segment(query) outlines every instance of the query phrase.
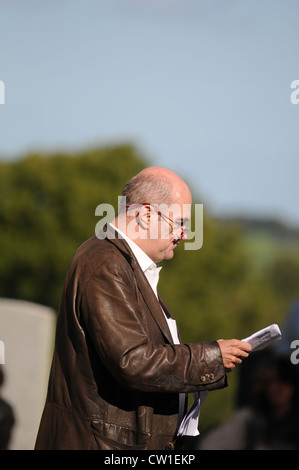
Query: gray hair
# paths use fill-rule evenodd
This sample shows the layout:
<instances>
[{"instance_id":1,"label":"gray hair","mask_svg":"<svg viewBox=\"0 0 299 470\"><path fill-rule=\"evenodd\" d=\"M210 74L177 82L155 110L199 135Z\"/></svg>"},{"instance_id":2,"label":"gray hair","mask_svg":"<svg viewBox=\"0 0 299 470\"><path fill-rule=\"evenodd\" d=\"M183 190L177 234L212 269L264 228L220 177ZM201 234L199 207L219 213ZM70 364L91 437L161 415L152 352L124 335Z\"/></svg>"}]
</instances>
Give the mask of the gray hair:
<instances>
[{"instance_id":1,"label":"gray hair","mask_svg":"<svg viewBox=\"0 0 299 470\"><path fill-rule=\"evenodd\" d=\"M142 204L146 203L151 204L165 204L170 205L174 199L174 186L165 178L154 175L146 175L138 174L128 181L124 187L122 193L122 199L126 201L125 204L128 206L134 204Z\"/></svg>"}]
</instances>

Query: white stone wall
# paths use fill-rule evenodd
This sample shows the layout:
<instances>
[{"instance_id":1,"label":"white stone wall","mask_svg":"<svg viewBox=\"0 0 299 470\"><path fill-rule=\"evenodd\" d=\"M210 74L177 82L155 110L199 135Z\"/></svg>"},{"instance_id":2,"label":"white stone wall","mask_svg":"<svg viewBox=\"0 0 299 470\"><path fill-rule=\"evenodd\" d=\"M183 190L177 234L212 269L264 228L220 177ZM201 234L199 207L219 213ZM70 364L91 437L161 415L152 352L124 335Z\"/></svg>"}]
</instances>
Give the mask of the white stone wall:
<instances>
[{"instance_id":1,"label":"white stone wall","mask_svg":"<svg viewBox=\"0 0 299 470\"><path fill-rule=\"evenodd\" d=\"M10 449L17 450L33 450L41 414L44 406L54 342L56 315L54 311L47 307L29 302L10 299L0 299L0 340L4 346L5 359L2 367L5 375L5 381L0 393L3 399L10 403L13 408L16 421L10 444Z\"/></svg>"}]
</instances>

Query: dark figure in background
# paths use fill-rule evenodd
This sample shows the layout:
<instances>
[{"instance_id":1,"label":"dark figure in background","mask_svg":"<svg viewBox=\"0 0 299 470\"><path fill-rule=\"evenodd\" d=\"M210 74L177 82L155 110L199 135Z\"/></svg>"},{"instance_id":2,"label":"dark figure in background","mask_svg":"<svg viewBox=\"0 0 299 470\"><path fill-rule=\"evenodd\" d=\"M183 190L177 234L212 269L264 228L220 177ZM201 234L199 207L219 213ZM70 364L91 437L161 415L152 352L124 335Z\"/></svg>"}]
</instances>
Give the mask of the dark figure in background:
<instances>
[{"instance_id":1,"label":"dark figure in background","mask_svg":"<svg viewBox=\"0 0 299 470\"><path fill-rule=\"evenodd\" d=\"M284 355L289 357L292 353L298 346L297 342L299 338L299 299L295 299L295 300L290 307L283 325L282 332L282 339L278 342L276 346L276 350L280 355ZM298 356L295 350L294 355L294 359L296 359L296 364L298 364ZM295 344L291 344L294 342L295 340Z\"/></svg>"},{"instance_id":2,"label":"dark figure in background","mask_svg":"<svg viewBox=\"0 0 299 470\"><path fill-rule=\"evenodd\" d=\"M256 376L253 386L252 403L239 409L226 423L204 436L200 444L200 449L253 450L299 450L299 387L296 367L291 363L290 358L274 356L266 360L260 368Z\"/></svg>"},{"instance_id":3,"label":"dark figure in background","mask_svg":"<svg viewBox=\"0 0 299 470\"><path fill-rule=\"evenodd\" d=\"M11 405L4 400L0 396L0 450L8 450L11 434L15 421L13 411ZM0 364L0 390L4 382L4 375L3 368Z\"/></svg>"},{"instance_id":4,"label":"dark figure in background","mask_svg":"<svg viewBox=\"0 0 299 470\"><path fill-rule=\"evenodd\" d=\"M282 338L274 344L271 348L267 348L257 351L250 355L246 361L241 364L238 371L239 381L236 399L236 406L240 408L252 403L252 382L258 368L266 360L274 355L284 357L295 365L297 365L296 370L299 376L299 310L299 299L295 299L292 303L287 314L281 329L282 333Z\"/></svg>"}]
</instances>

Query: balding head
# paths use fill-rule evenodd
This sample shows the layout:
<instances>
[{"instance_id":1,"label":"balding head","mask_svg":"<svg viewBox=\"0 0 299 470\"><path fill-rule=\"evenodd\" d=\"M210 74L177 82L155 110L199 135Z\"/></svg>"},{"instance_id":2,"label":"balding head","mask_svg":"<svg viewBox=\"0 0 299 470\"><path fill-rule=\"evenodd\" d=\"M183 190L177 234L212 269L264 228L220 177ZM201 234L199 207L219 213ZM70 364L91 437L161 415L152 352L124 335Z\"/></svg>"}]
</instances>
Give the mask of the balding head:
<instances>
[{"instance_id":1,"label":"balding head","mask_svg":"<svg viewBox=\"0 0 299 470\"><path fill-rule=\"evenodd\" d=\"M190 191L186 183L174 172L166 168L158 166L152 166L144 169L130 180L124 187L122 195L126 197L126 204L129 205L136 203L166 204L171 205L187 195L191 197Z\"/></svg>"},{"instance_id":2,"label":"balding head","mask_svg":"<svg viewBox=\"0 0 299 470\"><path fill-rule=\"evenodd\" d=\"M190 215L192 199L190 190L185 182L174 172L164 167L154 166L143 170L131 179L125 186L123 190L119 213L113 224L130 238L156 263L165 259L171 259L175 248L181 240L186 240L185 221L190 219Z\"/></svg>"}]
</instances>

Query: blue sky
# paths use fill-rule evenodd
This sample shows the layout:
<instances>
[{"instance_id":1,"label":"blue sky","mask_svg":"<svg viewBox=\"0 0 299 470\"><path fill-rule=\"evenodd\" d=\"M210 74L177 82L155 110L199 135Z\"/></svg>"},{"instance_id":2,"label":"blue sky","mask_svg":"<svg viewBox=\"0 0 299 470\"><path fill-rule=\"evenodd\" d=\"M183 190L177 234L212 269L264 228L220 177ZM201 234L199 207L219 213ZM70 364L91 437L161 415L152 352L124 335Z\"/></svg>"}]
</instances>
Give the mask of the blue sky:
<instances>
[{"instance_id":1,"label":"blue sky","mask_svg":"<svg viewBox=\"0 0 299 470\"><path fill-rule=\"evenodd\" d=\"M299 106L291 103L291 81L299 79L299 26L299 3L295 0L226 0L26 0L0 1L0 78L5 84L5 104L0 106L0 159L5 160L22 156L33 150L54 151L58 150L75 151L112 143L128 142L137 146L150 163L166 166L181 174L190 184L198 198L195 202L204 202L211 212L222 215L233 214L256 215L260 217L278 217L299 226L298 182L299 168Z\"/></svg>"}]
</instances>

